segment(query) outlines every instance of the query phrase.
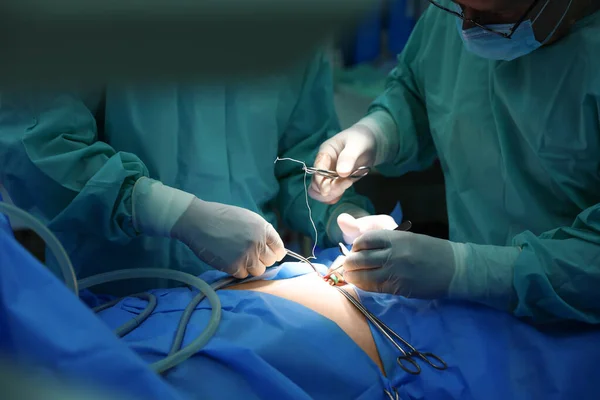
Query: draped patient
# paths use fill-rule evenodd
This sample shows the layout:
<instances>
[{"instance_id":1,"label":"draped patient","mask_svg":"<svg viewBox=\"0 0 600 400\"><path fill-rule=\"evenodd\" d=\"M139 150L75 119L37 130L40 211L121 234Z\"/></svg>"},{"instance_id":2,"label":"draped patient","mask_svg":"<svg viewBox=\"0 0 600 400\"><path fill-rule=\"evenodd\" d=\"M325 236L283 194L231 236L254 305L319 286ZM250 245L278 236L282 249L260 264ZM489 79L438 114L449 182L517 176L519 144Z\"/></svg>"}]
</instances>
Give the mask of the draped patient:
<instances>
[{"instance_id":1,"label":"draped patient","mask_svg":"<svg viewBox=\"0 0 600 400\"><path fill-rule=\"evenodd\" d=\"M284 298L302 305L314 311L336 323L379 367L384 373L382 364L366 318L336 289L323 280L315 271L301 276L288 279L250 282L234 285L224 290L247 290L265 293ZM344 287L353 297L358 298L355 291L351 286ZM330 269L335 268L335 264Z\"/></svg>"}]
</instances>

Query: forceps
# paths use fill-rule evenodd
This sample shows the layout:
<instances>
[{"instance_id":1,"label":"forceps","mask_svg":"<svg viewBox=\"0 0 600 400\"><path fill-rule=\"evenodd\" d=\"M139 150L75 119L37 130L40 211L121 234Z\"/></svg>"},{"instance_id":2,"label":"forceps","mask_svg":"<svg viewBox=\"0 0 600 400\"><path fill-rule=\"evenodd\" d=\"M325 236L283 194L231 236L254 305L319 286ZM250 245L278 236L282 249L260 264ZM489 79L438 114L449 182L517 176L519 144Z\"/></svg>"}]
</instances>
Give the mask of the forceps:
<instances>
[{"instance_id":1,"label":"forceps","mask_svg":"<svg viewBox=\"0 0 600 400\"><path fill-rule=\"evenodd\" d=\"M287 255L297 260L305 263L309 265L317 274L317 275L321 276L321 275L316 268L308 259L297 253L288 249L285 249Z\"/></svg>"},{"instance_id":2,"label":"forceps","mask_svg":"<svg viewBox=\"0 0 600 400\"><path fill-rule=\"evenodd\" d=\"M432 367L438 370L443 370L447 369L447 364L438 356L430 352L420 352L384 323L377 317L369 311L358 301L344 289L336 286L336 287L371 323L402 353L397 357L396 361L401 368L406 372L413 375L418 375L422 371L415 358L416 357L426 362ZM393 339L399 340L409 350L407 351Z\"/></svg>"},{"instance_id":3,"label":"forceps","mask_svg":"<svg viewBox=\"0 0 600 400\"><path fill-rule=\"evenodd\" d=\"M334 179L341 178L337 172L332 170L320 169L312 167L304 167L306 173L312 175L320 175L329 178ZM367 175L370 171L370 167L362 166L352 172L346 179L350 179L357 180Z\"/></svg>"}]
</instances>

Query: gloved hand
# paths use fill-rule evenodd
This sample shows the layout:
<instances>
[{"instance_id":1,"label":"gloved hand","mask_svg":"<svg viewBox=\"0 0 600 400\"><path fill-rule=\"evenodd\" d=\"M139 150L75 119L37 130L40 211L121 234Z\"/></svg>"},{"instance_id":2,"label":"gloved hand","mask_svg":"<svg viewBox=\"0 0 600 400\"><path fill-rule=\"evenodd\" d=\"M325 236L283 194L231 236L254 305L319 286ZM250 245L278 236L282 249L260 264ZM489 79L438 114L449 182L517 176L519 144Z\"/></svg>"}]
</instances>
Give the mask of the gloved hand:
<instances>
[{"instance_id":1,"label":"gloved hand","mask_svg":"<svg viewBox=\"0 0 600 400\"><path fill-rule=\"evenodd\" d=\"M324 142L320 147L314 164L315 168L335 171L342 177L334 180L315 174L309 188L309 195L316 200L328 204L334 204L338 202L345 191L353 185L353 180L347 178L357 167L364 166L372 167L375 163L377 142L374 134L367 126L360 124L355 125L341 132Z\"/></svg>"},{"instance_id":2,"label":"gloved hand","mask_svg":"<svg viewBox=\"0 0 600 400\"><path fill-rule=\"evenodd\" d=\"M378 111L362 119L351 127L341 132L324 142L320 147L314 164L314 168L336 171L341 178L333 179L314 174L309 189L309 195L315 200L329 204L334 204L338 202L345 191L354 184L354 180L347 177L359 167L363 166L372 167L383 163L396 154L398 149L398 141L395 124L391 116L386 111Z\"/></svg>"},{"instance_id":3,"label":"gloved hand","mask_svg":"<svg viewBox=\"0 0 600 400\"><path fill-rule=\"evenodd\" d=\"M429 299L447 296L455 271L454 255L452 247L448 241L403 231L376 230L367 232L355 240L350 254L344 262L344 280L366 291L390 293L410 297Z\"/></svg>"},{"instance_id":4,"label":"gloved hand","mask_svg":"<svg viewBox=\"0 0 600 400\"><path fill-rule=\"evenodd\" d=\"M367 232L355 240L351 253L344 261L344 280L366 291L390 293L410 297L429 299L446 297L457 299L476 301L501 310L511 310L516 300L515 290L513 284L514 264L522 250L517 246L502 246L480 245L469 243L457 243L413 233L398 231L379 230Z\"/></svg>"},{"instance_id":5,"label":"gloved hand","mask_svg":"<svg viewBox=\"0 0 600 400\"><path fill-rule=\"evenodd\" d=\"M238 207L211 202L207 202L195 198L186 211L172 228L171 236L178 239L187 245L202 260L215 268L228 273L237 278L244 278L249 275L258 276L265 272L266 267L270 266L284 258L286 253L282 240L272 225L259 215L251 211Z\"/></svg>"},{"instance_id":6,"label":"gloved hand","mask_svg":"<svg viewBox=\"0 0 600 400\"><path fill-rule=\"evenodd\" d=\"M257 276L262 274L267 267L284 258L286 253L283 242L274 227L256 213L239 207L203 201L188 193L166 186L159 182L146 178L140 178L136 184L133 192L134 224L139 232L150 235L170 236L183 242L203 261L214 268L230 274L237 278L244 278L250 275Z\"/></svg>"},{"instance_id":7,"label":"gloved hand","mask_svg":"<svg viewBox=\"0 0 600 400\"><path fill-rule=\"evenodd\" d=\"M345 243L351 244L360 236L369 231L376 230L393 230L398 226L392 217L388 215L371 215L359 218L354 218L351 214L343 213L337 217L337 222L342 232Z\"/></svg>"}]
</instances>

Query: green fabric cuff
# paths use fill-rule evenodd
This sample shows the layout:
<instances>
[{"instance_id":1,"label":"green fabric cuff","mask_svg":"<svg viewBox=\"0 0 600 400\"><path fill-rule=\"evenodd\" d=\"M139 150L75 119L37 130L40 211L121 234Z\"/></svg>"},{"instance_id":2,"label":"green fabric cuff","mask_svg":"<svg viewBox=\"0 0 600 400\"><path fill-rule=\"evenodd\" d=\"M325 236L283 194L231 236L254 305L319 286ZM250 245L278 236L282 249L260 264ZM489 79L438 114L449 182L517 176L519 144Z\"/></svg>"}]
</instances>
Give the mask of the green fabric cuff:
<instances>
[{"instance_id":1,"label":"green fabric cuff","mask_svg":"<svg viewBox=\"0 0 600 400\"><path fill-rule=\"evenodd\" d=\"M159 181L153 180L142 176L136 183L133 190L132 199L132 213L134 225L137 232L145 234L149 236L156 236L169 237L171 230L175 224L184 213L195 198L192 194L164 185Z\"/></svg>"},{"instance_id":2,"label":"green fabric cuff","mask_svg":"<svg viewBox=\"0 0 600 400\"><path fill-rule=\"evenodd\" d=\"M374 162L375 166L383 164L394 159L399 150L399 139L397 131L397 127L391 115L383 109L375 109L355 124L362 125L369 129L374 135L376 142L376 156Z\"/></svg>"},{"instance_id":3,"label":"green fabric cuff","mask_svg":"<svg viewBox=\"0 0 600 400\"><path fill-rule=\"evenodd\" d=\"M450 284L449 293L450 298L474 301L485 304L496 309L507 311L511 311L514 307L517 298L513 283L514 279L514 265L521 251L519 247L480 245L468 243L458 243L450 242L453 248L455 272Z\"/></svg>"}]
</instances>

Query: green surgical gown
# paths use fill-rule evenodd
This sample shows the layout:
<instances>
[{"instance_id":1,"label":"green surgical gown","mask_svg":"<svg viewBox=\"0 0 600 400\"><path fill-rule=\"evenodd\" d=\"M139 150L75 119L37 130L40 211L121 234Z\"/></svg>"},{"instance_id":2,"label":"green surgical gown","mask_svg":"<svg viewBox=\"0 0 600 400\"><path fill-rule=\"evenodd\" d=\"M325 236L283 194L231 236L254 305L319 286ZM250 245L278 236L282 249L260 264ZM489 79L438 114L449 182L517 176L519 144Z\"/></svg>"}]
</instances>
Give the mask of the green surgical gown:
<instances>
[{"instance_id":1,"label":"green surgical gown","mask_svg":"<svg viewBox=\"0 0 600 400\"><path fill-rule=\"evenodd\" d=\"M275 226L279 215L286 225L313 238L314 230L308 217L302 165L287 161L274 163L277 156L302 160L311 166L322 142L340 130L334 108L330 64L321 52L304 65L293 68L287 73L242 84L202 86L191 84L108 86L97 92L66 91L59 93L2 94L0 98L0 179L16 204L44 220L58 237L70 255L79 278L112 270L139 267L171 268L198 274L208 268L183 244L174 239L140 236L133 229L131 211L131 193L135 181L142 176L147 176L195 195L204 200L244 207L262 215ZM372 207L367 199L350 191L339 204L331 206L309 200L321 243L335 217L352 204L370 212ZM121 283L105 290L116 294L166 285L166 281Z\"/></svg>"},{"instance_id":2,"label":"green surgical gown","mask_svg":"<svg viewBox=\"0 0 600 400\"><path fill-rule=\"evenodd\" d=\"M567 319L600 323L600 11L579 21L568 36L553 44L510 62L483 59L466 51L457 30L455 17L431 6L418 23L389 80L386 90L373 104L371 111L385 109L396 122L400 149L394 161L380 168L386 174L396 175L429 167L438 157L444 172L451 241L486 245L519 246L522 250L514 266L514 286L516 297L512 309L515 315L540 322ZM481 246L478 250L493 258L493 248Z\"/></svg>"}]
</instances>

